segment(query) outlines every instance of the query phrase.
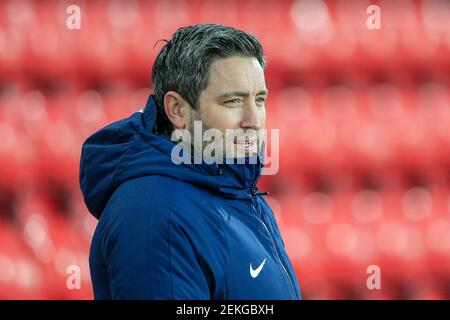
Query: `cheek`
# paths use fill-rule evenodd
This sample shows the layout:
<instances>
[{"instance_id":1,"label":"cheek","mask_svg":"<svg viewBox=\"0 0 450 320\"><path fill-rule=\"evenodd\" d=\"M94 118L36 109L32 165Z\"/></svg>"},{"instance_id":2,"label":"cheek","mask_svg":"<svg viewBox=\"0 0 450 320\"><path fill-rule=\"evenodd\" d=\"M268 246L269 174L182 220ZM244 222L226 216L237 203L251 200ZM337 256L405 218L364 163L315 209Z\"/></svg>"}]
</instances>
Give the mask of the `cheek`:
<instances>
[{"instance_id":1,"label":"cheek","mask_svg":"<svg viewBox=\"0 0 450 320\"><path fill-rule=\"evenodd\" d=\"M213 111L208 112L203 114L203 119L210 128L215 128L221 130L236 128L239 128L240 120L242 116L240 110L236 108L237 109L227 109L217 106L217 108Z\"/></svg>"},{"instance_id":2,"label":"cheek","mask_svg":"<svg viewBox=\"0 0 450 320\"><path fill-rule=\"evenodd\" d=\"M240 128L240 125L243 118L243 113L242 109L238 108L225 108L221 106L215 106L202 113L202 119L209 128L215 128L224 131L227 129L235 129ZM265 107L258 109L258 115L261 122L262 128L266 128L266 112Z\"/></svg>"},{"instance_id":3,"label":"cheek","mask_svg":"<svg viewBox=\"0 0 450 320\"><path fill-rule=\"evenodd\" d=\"M261 110L259 114L260 119L262 124L262 127L265 128L266 126L266 112L265 108L261 108Z\"/></svg>"}]
</instances>

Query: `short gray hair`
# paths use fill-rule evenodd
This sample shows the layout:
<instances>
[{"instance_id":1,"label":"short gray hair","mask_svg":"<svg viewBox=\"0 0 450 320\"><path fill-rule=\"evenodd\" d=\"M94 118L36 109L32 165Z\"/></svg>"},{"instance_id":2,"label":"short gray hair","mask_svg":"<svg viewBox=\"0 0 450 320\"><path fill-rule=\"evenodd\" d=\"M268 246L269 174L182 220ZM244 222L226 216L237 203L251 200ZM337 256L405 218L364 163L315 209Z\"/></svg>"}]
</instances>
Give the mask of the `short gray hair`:
<instances>
[{"instance_id":1,"label":"short gray hair","mask_svg":"<svg viewBox=\"0 0 450 320\"><path fill-rule=\"evenodd\" d=\"M152 72L152 79L154 90L154 96L158 111L157 132L169 134L174 130L164 110L164 96L169 91L174 91L180 94L196 111L201 91L207 87L209 79L209 68L213 60L217 58L225 58L234 56L255 57L263 69L266 65L262 46L255 36L246 32L227 26L216 24L197 24L178 29L160 51L153 65Z\"/></svg>"}]
</instances>

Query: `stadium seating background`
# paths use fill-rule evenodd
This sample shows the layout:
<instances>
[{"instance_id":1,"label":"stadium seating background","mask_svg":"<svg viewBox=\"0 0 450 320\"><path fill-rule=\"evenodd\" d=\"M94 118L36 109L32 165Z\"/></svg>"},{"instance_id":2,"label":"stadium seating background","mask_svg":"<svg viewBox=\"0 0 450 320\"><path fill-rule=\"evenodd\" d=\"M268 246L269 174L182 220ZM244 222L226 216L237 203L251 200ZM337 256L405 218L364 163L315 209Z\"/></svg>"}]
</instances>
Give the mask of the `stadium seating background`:
<instances>
[{"instance_id":1,"label":"stadium seating background","mask_svg":"<svg viewBox=\"0 0 450 320\"><path fill-rule=\"evenodd\" d=\"M195 23L221 23L241 28L254 34L262 41L267 58L266 80L270 93L267 105L268 127L280 129L280 169L278 174L261 178L259 189L271 192L267 199L273 207L305 299L450 299L450 110L449 101L450 1L304 1L198 1L134 1L0 1L0 299L89 299L93 298L88 265L89 246L96 222L84 206L78 183L78 168L81 145L86 137L106 124L127 116L143 107L151 90L150 77L152 63L162 45L158 40L169 38L178 27ZM382 30L369 30L366 26L368 4L380 5ZM81 30L66 29L67 7L73 3L81 7ZM382 290L368 290L366 283L369 265L378 265L381 271ZM78 265L81 270L81 290L71 290L66 287L68 265Z\"/></svg>"}]
</instances>

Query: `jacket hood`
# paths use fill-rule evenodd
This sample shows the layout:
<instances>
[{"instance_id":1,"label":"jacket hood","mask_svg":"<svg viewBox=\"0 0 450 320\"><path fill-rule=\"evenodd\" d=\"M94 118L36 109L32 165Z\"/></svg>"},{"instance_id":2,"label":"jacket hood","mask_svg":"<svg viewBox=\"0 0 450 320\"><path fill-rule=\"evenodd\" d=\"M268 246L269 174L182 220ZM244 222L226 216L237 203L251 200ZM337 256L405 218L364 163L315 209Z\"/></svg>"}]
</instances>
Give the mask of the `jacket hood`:
<instances>
[{"instance_id":1,"label":"jacket hood","mask_svg":"<svg viewBox=\"0 0 450 320\"><path fill-rule=\"evenodd\" d=\"M250 199L260 176L263 165L258 156L255 164L207 164L203 162L199 164L176 164L171 161L171 152L176 143L163 136L156 133L155 126L157 114L157 108L153 97L151 94L144 109L133 114L129 117L111 124L93 134L83 144L80 163L80 185L87 208L96 218L100 218L102 212L113 193L123 183L134 178L150 175L157 175L169 177L189 183L221 194L225 197L237 199Z\"/></svg>"}]
</instances>

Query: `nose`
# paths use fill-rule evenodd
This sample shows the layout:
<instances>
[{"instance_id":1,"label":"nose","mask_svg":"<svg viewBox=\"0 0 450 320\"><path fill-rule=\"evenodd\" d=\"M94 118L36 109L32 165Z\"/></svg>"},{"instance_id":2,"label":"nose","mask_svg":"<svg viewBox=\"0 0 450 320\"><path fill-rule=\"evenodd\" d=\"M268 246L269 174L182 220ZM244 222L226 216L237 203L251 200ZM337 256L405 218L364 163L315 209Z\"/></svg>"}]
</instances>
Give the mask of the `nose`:
<instances>
[{"instance_id":1,"label":"nose","mask_svg":"<svg viewBox=\"0 0 450 320\"><path fill-rule=\"evenodd\" d=\"M243 117L241 123L241 128L258 130L261 129L262 125L261 112L258 111L258 107L253 103L250 103L245 106L243 113Z\"/></svg>"}]
</instances>

